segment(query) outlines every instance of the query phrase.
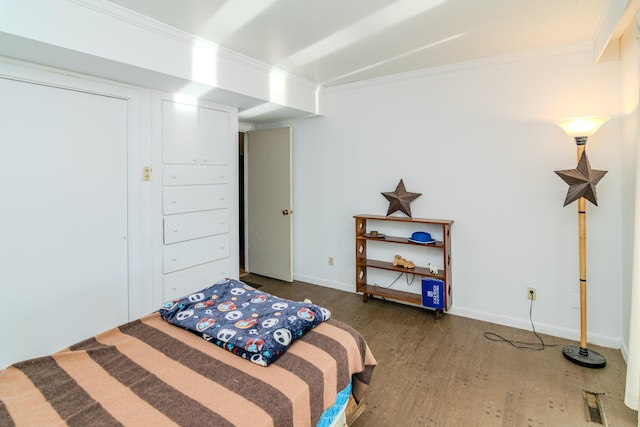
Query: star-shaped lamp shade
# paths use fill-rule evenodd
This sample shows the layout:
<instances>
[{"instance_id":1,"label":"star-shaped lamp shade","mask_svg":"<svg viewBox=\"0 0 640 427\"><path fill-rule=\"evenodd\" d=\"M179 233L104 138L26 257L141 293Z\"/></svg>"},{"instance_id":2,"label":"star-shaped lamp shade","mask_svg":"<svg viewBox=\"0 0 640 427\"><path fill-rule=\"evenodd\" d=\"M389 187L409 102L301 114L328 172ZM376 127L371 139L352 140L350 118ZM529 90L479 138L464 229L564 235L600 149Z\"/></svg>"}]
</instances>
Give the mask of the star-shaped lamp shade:
<instances>
[{"instance_id":1,"label":"star-shaped lamp shade","mask_svg":"<svg viewBox=\"0 0 640 427\"><path fill-rule=\"evenodd\" d=\"M582 197L584 197L592 203L597 206L596 185L608 171L596 170L592 169L585 151L581 156L576 169L555 171L555 173L563 179L569 186L564 205L565 206Z\"/></svg>"},{"instance_id":2,"label":"star-shaped lamp shade","mask_svg":"<svg viewBox=\"0 0 640 427\"><path fill-rule=\"evenodd\" d=\"M394 192L382 192L381 194L390 202L387 214L388 216L397 211L401 211L411 218L410 203L422 194L420 193L415 193L407 192L402 179L401 179Z\"/></svg>"}]
</instances>

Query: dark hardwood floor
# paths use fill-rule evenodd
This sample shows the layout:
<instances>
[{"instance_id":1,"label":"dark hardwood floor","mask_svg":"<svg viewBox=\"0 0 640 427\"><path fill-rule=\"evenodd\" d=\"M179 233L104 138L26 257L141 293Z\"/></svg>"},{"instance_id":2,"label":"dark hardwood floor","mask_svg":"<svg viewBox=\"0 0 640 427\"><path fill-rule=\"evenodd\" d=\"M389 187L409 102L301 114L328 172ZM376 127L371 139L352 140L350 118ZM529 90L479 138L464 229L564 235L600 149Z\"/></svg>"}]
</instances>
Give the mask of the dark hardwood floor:
<instances>
[{"instance_id":1,"label":"dark hardwood floor","mask_svg":"<svg viewBox=\"0 0 640 427\"><path fill-rule=\"evenodd\" d=\"M331 311L332 317L356 328L365 338L378 362L366 398L366 409L352 427L401 426L610 426L637 426L637 413L624 405L625 363L618 350L592 346L608 360L604 369L583 368L568 361L562 355L562 346L577 343L559 338L541 335L546 345L554 345L541 350L518 349L507 343L485 339L485 332L492 332L514 341L539 342L532 332L446 314L437 320L433 311L377 299L364 303L361 295L299 282L287 283L247 273L240 280L260 285L262 290L287 299L300 300L307 298ZM603 423L593 422L585 401L585 391L597 395Z\"/></svg>"}]
</instances>

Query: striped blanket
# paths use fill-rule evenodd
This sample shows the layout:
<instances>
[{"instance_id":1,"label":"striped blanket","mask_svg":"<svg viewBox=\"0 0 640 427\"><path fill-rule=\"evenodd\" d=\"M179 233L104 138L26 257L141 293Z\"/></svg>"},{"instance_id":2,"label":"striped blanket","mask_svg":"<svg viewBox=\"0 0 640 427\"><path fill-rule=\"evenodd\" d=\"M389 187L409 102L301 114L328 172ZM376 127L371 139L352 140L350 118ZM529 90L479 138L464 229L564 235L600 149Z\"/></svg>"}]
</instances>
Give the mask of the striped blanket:
<instances>
[{"instance_id":1,"label":"striped blanket","mask_svg":"<svg viewBox=\"0 0 640 427\"><path fill-rule=\"evenodd\" d=\"M161 319L157 312L110 330L52 355L15 364L0 372L0 426L100 426L111 425L154 426L177 425L204 426L314 426L324 410L333 404L337 393L351 382L353 396L357 401L363 397L376 362L362 336L346 324L333 320L322 323L294 343L283 356L267 368L249 362Z\"/></svg>"}]
</instances>

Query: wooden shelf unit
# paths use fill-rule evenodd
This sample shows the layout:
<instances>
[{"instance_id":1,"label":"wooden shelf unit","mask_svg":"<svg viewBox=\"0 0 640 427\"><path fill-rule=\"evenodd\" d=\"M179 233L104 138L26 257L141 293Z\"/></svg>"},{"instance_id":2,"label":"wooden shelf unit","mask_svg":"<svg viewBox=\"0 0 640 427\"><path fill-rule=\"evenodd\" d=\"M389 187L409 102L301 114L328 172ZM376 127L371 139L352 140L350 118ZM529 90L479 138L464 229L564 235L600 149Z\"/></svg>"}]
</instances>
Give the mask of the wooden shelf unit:
<instances>
[{"instance_id":1,"label":"wooden shelf unit","mask_svg":"<svg viewBox=\"0 0 640 427\"><path fill-rule=\"evenodd\" d=\"M451 256L451 230L452 220L446 220L419 218L412 218L370 215L354 215L355 221L356 267L356 291L363 294L364 302L367 302L369 296L376 296L417 305L422 305L422 295L414 293L367 284L367 270L372 268L411 274L442 280L444 284L444 311L448 310L452 303ZM415 265L415 268L407 268L400 266L394 266L392 262L381 261L367 258L367 244L371 241L387 244L409 245L422 248L427 251L442 251L442 267L438 267L438 273L432 273L428 267ZM431 244L424 244L409 242L408 237L386 236L382 238L365 236L368 232L367 225L373 222L400 222L418 225L427 223L432 229L434 225L440 228L437 233L433 233L435 237L442 236L442 240ZM442 315L442 310L436 310L436 315ZM379 225L384 228L384 223ZM417 226L415 231L420 231Z\"/></svg>"}]
</instances>

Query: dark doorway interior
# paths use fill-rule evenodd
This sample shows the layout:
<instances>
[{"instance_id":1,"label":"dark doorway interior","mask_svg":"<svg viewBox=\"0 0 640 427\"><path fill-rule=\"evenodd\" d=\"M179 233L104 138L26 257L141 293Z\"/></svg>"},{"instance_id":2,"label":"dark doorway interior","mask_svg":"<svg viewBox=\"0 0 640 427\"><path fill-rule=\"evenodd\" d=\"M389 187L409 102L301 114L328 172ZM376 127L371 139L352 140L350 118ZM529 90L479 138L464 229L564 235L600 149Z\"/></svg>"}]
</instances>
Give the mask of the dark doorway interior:
<instances>
[{"instance_id":1,"label":"dark doorway interior","mask_svg":"<svg viewBox=\"0 0 640 427\"><path fill-rule=\"evenodd\" d=\"M245 236L244 213L245 198L244 191L244 133L238 132L238 146L239 160L238 164L239 182L239 238L239 276L246 274L245 265Z\"/></svg>"}]
</instances>

